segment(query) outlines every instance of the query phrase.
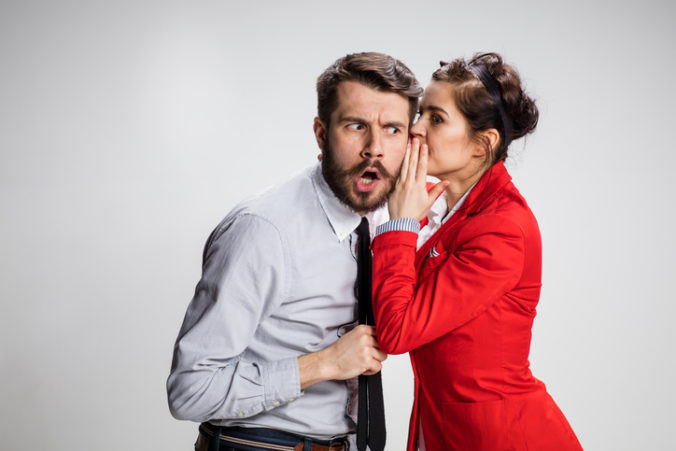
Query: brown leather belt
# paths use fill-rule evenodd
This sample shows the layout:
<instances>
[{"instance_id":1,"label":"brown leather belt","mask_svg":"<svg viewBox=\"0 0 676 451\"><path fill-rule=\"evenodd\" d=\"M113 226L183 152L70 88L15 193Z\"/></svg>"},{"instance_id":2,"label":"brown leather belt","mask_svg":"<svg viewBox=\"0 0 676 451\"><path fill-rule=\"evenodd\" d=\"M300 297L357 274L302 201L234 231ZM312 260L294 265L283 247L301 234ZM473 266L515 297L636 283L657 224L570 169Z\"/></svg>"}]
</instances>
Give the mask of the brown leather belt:
<instances>
[{"instance_id":1,"label":"brown leather belt","mask_svg":"<svg viewBox=\"0 0 676 451\"><path fill-rule=\"evenodd\" d=\"M286 444L278 444L265 441L266 437L257 437L253 438L250 434L245 434L249 437L244 437L243 434L238 434L237 431L246 431L246 428L227 428L225 427L220 430L219 440L223 446L237 447L238 445L248 447L245 449L253 449L284 451L303 451L305 448L305 438L283 433L287 438L293 441L298 440L298 443L294 445ZM195 444L195 451L208 451L210 442L214 438L214 433L217 428L207 423L203 423L199 429L200 433ZM312 439L311 451L348 451L348 443L346 438L339 438L327 442L319 443ZM253 432L255 430L251 429L249 431Z\"/></svg>"}]
</instances>

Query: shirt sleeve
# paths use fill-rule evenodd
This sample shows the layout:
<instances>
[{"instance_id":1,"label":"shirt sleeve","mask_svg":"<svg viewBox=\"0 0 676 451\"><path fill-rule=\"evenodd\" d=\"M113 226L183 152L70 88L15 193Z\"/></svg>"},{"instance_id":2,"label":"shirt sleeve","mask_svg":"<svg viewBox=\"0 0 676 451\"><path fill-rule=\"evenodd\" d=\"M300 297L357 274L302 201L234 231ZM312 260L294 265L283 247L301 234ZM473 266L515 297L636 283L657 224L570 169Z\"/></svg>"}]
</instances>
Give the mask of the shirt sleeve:
<instances>
[{"instance_id":1,"label":"shirt sleeve","mask_svg":"<svg viewBox=\"0 0 676 451\"><path fill-rule=\"evenodd\" d=\"M202 276L186 314L175 346L171 373L167 382L168 402L172 414L175 418L200 422L216 419L226 419L248 417L291 401L301 396L297 357L285 358L275 361L250 361L243 358L243 353L251 341L258 325L287 295L289 282L285 269L285 251L279 232L274 225L262 218L251 214L241 214L231 221L227 220L212 233L205 247Z\"/></svg>"},{"instance_id":2,"label":"shirt sleeve","mask_svg":"<svg viewBox=\"0 0 676 451\"><path fill-rule=\"evenodd\" d=\"M375 236L391 231L406 231L418 234L421 228L421 223L414 218L396 218L388 221L380 225L376 228L376 232Z\"/></svg>"},{"instance_id":3,"label":"shirt sleeve","mask_svg":"<svg viewBox=\"0 0 676 451\"><path fill-rule=\"evenodd\" d=\"M457 235L457 249L450 256L438 249L434 257L429 257L422 267L423 274L419 274L415 267L416 235L410 232L394 231L377 236L373 243L373 305L379 344L384 352L392 354L404 353L435 340L478 316L517 284L523 271L524 239L520 226L507 219L489 216L477 219Z\"/></svg>"}]
</instances>

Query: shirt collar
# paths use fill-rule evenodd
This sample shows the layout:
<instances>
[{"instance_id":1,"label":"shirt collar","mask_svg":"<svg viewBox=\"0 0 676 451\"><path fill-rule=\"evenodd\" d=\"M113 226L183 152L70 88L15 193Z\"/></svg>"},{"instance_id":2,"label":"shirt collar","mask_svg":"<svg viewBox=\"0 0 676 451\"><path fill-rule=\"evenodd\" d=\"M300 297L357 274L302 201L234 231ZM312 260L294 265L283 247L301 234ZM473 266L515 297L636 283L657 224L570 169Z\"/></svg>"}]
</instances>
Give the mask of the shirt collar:
<instances>
[{"instance_id":1,"label":"shirt collar","mask_svg":"<svg viewBox=\"0 0 676 451\"><path fill-rule=\"evenodd\" d=\"M442 223L446 222L449 218L461 208L465 202L467 198L472 191L475 186L476 186L477 182L476 181L456 203L451 210L442 221Z\"/></svg>"},{"instance_id":2,"label":"shirt collar","mask_svg":"<svg viewBox=\"0 0 676 451\"><path fill-rule=\"evenodd\" d=\"M339 241L342 241L350 235L357 227L361 221L361 216L339 200L335 195L324 178L321 169L321 163L318 163L311 173L311 178L320 204L329 221L332 228Z\"/></svg>"},{"instance_id":3,"label":"shirt collar","mask_svg":"<svg viewBox=\"0 0 676 451\"><path fill-rule=\"evenodd\" d=\"M428 224L433 225L441 224L442 219L448 211L447 203L446 200L447 196L445 190L435 201L430 209L427 214Z\"/></svg>"},{"instance_id":4,"label":"shirt collar","mask_svg":"<svg viewBox=\"0 0 676 451\"><path fill-rule=\"evenodd\" d=\"M475 182L458 201L449 212L447 202L447 194L445 190L436 200L428 212L427 216L431 227L440 225L446 222L456 212L461 208L468 196L476 185Z\"/></svg>"}]
</instances>

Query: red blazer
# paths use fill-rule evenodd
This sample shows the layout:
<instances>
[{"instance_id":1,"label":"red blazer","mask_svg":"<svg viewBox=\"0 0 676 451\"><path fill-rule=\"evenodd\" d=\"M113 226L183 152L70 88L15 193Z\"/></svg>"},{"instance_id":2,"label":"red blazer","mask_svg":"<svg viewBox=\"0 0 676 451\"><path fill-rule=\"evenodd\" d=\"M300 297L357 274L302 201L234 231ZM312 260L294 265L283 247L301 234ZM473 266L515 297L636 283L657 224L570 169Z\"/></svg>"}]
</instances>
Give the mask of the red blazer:
<instances>
[{"instance_id":1,"label":"red blazer","mask_svg":"<svg viewBox=\"0 0 676 451\"><path fill-rule=\"evenodd\" d=\"M410 352L415 380L415 397L409 432L408 451L417 449L419 422L422 427L427 451L462 450L580 450L581 446L565 418L545 389L544 384L531 375L528 358L532 325L541 288L541 243L538 225L526 202L514 186L503 164L499 162L486 172L466 199L464 205L416 252L417 234L409 232L386 232L373 240L373 303L379 345L384 352L392 354Z\"/></svg>"}]
</instances>

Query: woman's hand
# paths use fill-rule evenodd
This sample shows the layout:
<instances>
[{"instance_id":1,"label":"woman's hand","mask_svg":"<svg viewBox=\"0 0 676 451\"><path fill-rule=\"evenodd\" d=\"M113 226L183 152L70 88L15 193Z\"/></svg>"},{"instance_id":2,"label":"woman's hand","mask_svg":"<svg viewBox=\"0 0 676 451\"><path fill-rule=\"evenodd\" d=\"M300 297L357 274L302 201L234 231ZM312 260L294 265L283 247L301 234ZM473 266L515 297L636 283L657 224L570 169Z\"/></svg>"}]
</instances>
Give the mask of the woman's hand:
<instances>
[{"instance_id":1,"label":"woman's hand","mask_svg":"<svg viewBox=\"0 0 676 451\"><path fill-rule=\"evenodd\" d=\"M389 195L388 206L390 219L395 219L407 217L422 220L436 199L449 183L445 181L438 182L428 193L426 181L427 171L428 149L426 144L420 145L418 138L413 138L407 148L399 177L396 182L394 191Z\"/></svg>"}]
</instances>

